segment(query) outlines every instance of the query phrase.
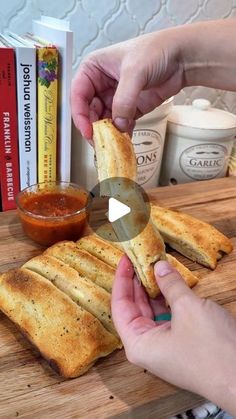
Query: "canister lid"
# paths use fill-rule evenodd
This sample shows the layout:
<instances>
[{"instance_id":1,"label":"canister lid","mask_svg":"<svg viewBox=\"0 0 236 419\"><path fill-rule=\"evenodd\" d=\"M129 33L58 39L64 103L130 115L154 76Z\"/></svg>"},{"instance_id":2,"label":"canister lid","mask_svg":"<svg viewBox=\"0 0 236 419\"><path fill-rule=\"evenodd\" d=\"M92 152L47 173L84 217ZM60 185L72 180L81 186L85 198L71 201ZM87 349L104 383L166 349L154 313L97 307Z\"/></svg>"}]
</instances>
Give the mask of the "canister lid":
<instances>
[{"instance_id":1,"label":"canister lid","mask_svg":"<svg viewBox=\"0 0 236 419\"><path fill-rule=\"evenodd\" d=\"M168 122L175 124L193 128L207 129L218 130L216 129L224 130L231 129L236 127L236 115L220 109L215 108L211 106L211 102L205 99L200 98L194 100L191 105L177 105L173 106L170 113L168 117Z\"/></svg>"}]
</instances>

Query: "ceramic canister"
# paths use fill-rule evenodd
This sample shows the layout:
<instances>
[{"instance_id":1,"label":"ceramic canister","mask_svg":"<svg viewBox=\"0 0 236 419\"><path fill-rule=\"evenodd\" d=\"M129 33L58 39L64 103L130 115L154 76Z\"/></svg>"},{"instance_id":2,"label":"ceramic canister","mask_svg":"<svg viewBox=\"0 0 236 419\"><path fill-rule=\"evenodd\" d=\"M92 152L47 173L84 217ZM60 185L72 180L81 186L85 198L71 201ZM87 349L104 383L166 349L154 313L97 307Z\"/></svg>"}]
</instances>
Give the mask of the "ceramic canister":
<instances>
[{"instance_id":1,"label":"ceramic canister","mask_svg":"<svg viewBox=\"0 0 236 419\"><path fill-rule=\"evenodd\" d=\"M156 187L158 184L162 158L167 124L167 118L172 106L173 98L170 98L154 110L137 120L132 136L132 140L136 156L137 168L137 181L142 187L147 188Z\"/></svg>"},{"instance_id":2,"label":"ceramic canister","mask_svg":"<svg viewBox=\"0 0 236 419\"><path fill-rule=\"evenodd\" d=\"M229 157L232 149L234 138L236 134L236 116L228 112L212 107L210 102L205 99L195 99L191 106L185 105L174 105L168 117L167 132L162 162L160 181L160 185L165 185L190 182L223 177L226 175Z\"/></svg>"}]
</instances>

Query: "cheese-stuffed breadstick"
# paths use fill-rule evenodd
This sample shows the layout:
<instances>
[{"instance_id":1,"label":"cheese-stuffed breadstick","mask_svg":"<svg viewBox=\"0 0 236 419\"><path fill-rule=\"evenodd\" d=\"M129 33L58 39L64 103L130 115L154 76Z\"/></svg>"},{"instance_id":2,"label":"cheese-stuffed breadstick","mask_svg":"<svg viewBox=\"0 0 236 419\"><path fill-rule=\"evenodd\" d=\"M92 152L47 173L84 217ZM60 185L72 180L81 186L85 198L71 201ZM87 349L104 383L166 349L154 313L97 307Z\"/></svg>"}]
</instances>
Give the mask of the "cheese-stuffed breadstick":
<instances>
[{"instance_id":1,"label":"cheese-stuffed breadstick","mask_svg":"<svg viewBox=\"0 0 236 419\"><path fill-rule=\"evenodd\" d=\"M97 162L98 176L100 182L106 179L105 187L101 193L116 198L128 206L133 209L130 213L114 222L113 227L117 236L123 247L133 264L138 277L151 297L155 297L159 293L154 274L154 265L158 260L166 258L164 243L158 231L149 219L145 202L140 192L133 182L136 178L136 159L130 137L127 133L121 133L112 123L110 119L104 119L93 123L93 134ZM117 182L114 178L119 178Z\"/></svg>"}]
</instances>

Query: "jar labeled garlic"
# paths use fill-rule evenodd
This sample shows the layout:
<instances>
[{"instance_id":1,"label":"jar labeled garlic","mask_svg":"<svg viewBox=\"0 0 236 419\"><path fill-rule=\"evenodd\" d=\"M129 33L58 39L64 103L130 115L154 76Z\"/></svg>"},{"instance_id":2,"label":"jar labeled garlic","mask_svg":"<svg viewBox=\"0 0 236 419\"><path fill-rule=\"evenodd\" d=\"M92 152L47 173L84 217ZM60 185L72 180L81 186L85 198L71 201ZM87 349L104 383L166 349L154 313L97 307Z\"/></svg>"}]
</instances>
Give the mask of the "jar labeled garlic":
<instances>
[{"instance_id":1,"label":"jar labeled garlic","mask_svg":"<svg viewBox=\"0 0 236 419\"><path fill-rule=\"evenodd\" d=\"M216 178L225 177L233 144L234 137L236 133L236 116L228 112L212 107L210 102L205 99L197 99L193 101L192 106L186 105L173 106L172 110L168 117L167 132L160 178L160 184L165 185L191 182Z\"/></svg>"}]
</instances>

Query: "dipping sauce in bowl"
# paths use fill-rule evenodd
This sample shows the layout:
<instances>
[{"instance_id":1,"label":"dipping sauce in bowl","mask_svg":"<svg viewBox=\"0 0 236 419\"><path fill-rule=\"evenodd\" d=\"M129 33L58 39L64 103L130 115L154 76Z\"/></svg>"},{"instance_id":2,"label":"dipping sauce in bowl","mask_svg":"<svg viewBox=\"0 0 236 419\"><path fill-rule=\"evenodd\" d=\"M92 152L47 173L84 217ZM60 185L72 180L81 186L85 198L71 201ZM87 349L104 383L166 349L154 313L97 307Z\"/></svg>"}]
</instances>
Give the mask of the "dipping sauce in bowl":
<instances>
[{"instance_id":1,"label":"dipping sauce in bowl","mask_svg":"<svg viewBox=\"0 0 236 419\"><path fill-rule=\"evenodd\" d=\"M33 240L41 245L48 246L62 240L76 240L81 236L87 220L88 219L90 198L88 192L78 185L67 182L51 182L49 183L40 183L29 187L20 192L16 199L18 213L25 233Z\"/></svg>"}]
</instances>

